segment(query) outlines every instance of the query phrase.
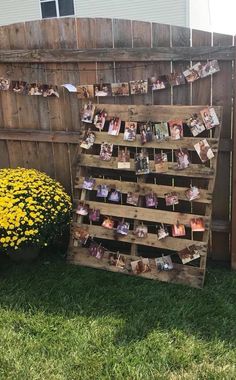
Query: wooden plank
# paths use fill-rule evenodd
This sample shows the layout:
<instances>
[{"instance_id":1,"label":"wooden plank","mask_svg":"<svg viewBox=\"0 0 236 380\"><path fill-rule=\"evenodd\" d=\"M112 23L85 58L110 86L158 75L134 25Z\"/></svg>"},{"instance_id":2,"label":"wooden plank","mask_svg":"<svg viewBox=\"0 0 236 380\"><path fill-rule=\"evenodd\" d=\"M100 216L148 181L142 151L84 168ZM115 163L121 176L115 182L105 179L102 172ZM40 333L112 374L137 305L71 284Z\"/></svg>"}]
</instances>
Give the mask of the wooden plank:
<instances>
[{"instance_id":1,"label":"wooden plank","mask_svg":"<svg viewBox=\"0 0 236 380\"><path fill-rule=\"evenodd\" d=\"M234 89L232 79L232 62L227 62L219 61L220 71L217 75L212 77L212 100L213 104L223 106L223 120L221 132L221 138L232 138L232 97L233 95L232 90ZM218 219L229 221L230 217L230 211L231 203L230 199L231 191L231 154L226 152L220 152L218 159L218 172L215 185L215 194L220 194L220 198L214 196L213 203L213 218ZM213 241L212 252L213 252L212 257L216 260L230 260L230 235L227 233L215 233L212 237ZM213 42L214 46L225 46L230 43L232 43L232 36L214 33L213 36Z\"/></svg>"},{"instance_id":2,"label":"wooden plank","mask_svg":"<svg viewBox=\"0 0 236 380\"><path fill-rule=\"evenodd\" d=\"M105 109L108 113L108 118L110 114L111 115L117 115L123 120L135 121L144 122L148 120L152 122L161 121L168 121L175 118L185 120L194 113L199 113L206 105L191 106L183 105L184 106L177 105L173 106L165 105L128 105L126 106L118 104L100 104L100 107ZM214 105L217 115L221 115L220 114L222 108Z\"/></svg>"},{"instance_id":3,"label":"wooden plank","mask_svg":"<svg viewBox=\"0 0 236 380\"><path fill-rule=\"evenodd\" d=\"M51 19L45 21L43 28L43 34L45 42L45 46L50 49L64 48L68 47L76 47L75 27L74 23L70 24L66 19ZM65 188L68 193L72 193L71 184L71 178L69 154L68 144L53 144L53 153L55 173L55 177ZM65 130L67 125L71 125L71 118L70 107L68 110L68 99L63 95L58 98L52 98L48 101L50 129L52 131L61 130ZM58 63L59 64L49 64L45 67L48 69L47 74L47 82L54 85L65 82L63 77L64 73L62 69L62 65ZM68 118L68 124L67 121L67 116Z\"/></svg>"},{"instance_id":4,"label":"wooden plank","mask_svg":"<svg viewBox=\"0 0 236 380\"><path fill-rule=\"evenodd\" d=\"M168 165L168 173L158 174L158 176L165 175L176 176L180 177L205 178L212 178L214 175L214 170L199 164L191 164L191 166L183 170L178 170L174 169L176 164L170 162ZM112 157L110 161L102 161L99 157L95 155L81 154L79 158L79 165L86 167L95 167L105 169L115 169L119 172L126 171L135 171L134 165L134 161L132 158L130 161L131 165L131 169L118 169L118 165L117 163L119 159ZM154 161L150 160L150 171L154 166Z\"/></svg>"},{"instance_id":5,"label":"wooden plank","mask_svg":"<svg viewBox=\"0 0 236 380\"><path fill-rule=\"evenodd\" d=\"M190 30L191 29L177 26L171 26L172 36L172 46L181 50L186 48L191 49L190 46ZM173 104L191 104L190 97L190 85L188 84L178 86L174 86L173 91ZM187 63L184 58L177 63L173 62L173 72L182 72L190 65L190 61L195 59L192 56ZM198 59L200 59L198 55ZM174 61L174 59L171 60Z\"/></svg>"},{"instance_id":6,"label":"wooden plank","mask_svg":"<svg viewBox=\"0 0 236 380\"><path fill-rule=\"evenodd\" d=\"M142 238L138 239L133 235L131 230L127 236L121 236L117 237L117 241L138 245L157 248L161 249L165 249L176 251L184 249L192 244L196 244L200 251L204 246L205 248L206 243L199 241L194 241L187 239L179 238L175 238L170 236L164 239L160 240L157 239L157 235L155 234L148 233L148 236L146 238ZM90 235L94 238L98 238L108 240L114 240L114 231L106 229L100 226L83 224L78 224L83 228L88 230ZM76 227L77 223L74 223L73 226Z\"/></svg>"},{"instance_id":7,"label":"wooden plank","mask_svg":"<svg viewBox=\"0 0 236 380\"><path fill-rule=\"evenodd\" d=\"M113 19L113 24L114 44L114 48L132 48L132 24L130 20L118 19Z\"/></svg>"},{"instance_id":8,"label":"wooden plank","mask_svg":"<svg viewBox=\"0 0 236 380\"><path fill-rule=\"evenodd\" d=\"M191 47L179 45L178 49L176 44L169 48L165 47L158 47L154 48L148 47L138 47L142 46L144 38L150 40L150 30L145 36L140 32L138 33L134 32L134 39L136 46L135 48L112 48L112 46L109 48L83 49L67 49L63 48L47 49L20 49L13 50L0 49L0 63L57 63L61 62L65 63L80 62L105 62L118 61L122 62L143 61L180 61L184 62L192 60L204 60L215 59L227 61L234 59L234 54L235 48L229 44L224 47ZM55 19L49 28L55 28ZM183 43L183 33L181 33L181 41L178 43ZM58 39L60 34L54 33ZM105 34L103 38L110 36ZM181 27L174 27L175 29ZM94 43L98 46L97 42Z\"/></svg>"},{"instance_id":9,"label":"wooden plank","mask_svg":"<svg viewBox=\"0 0 236 380\"><path fill-rule=\"evenodd\" d=\"M161 185L157 184L147 183L140 183L130 182L108 179L94 178L96 182L96 187L107 182L111 188L117 188L121 193L126 194L129 192L138 192L142 196L143 196L150 192L153 192L157 194L159 198L164 198L166 193L174 191L178 193L179 200L187 200L185 195L186 187L178 187ZM206 190L200 188L200 198L192 201L193 202L208 204L208 203L212 202L212 195ZM84 177L78 177L75 182L75 188L82 189L83 187Z\"/></svg>"},{"instance_id":10,"label":"wooden plank","mask_svg":"<svg viewBox=\"0 0 236 380\"><path fill-rule=\"evenodd\" d=\"M203 104L210 105L212 97L211 86L211 76L198 80L192 83L192 104L199 104L199 102ZM211 46L211 33L197 30L192 30L192 45L197 47L202 46ZM198 204L194 204L193 207L194 212L199 213L203 212L202 205ZM199 178L194 180L194 185L200 187L204 186L204 178L203 180ZM211 131L204 131L201 136L207 137L207 141L211 135ZM197 162L198 160L196 153L191 154L193 162ZM211 245L209 241L209 252L211 255ZM199 62L199 60L191 62L193 64ZM205 63L202 60L201 62ZM206 209L203 210L206 211Z\"/></svg>"},{"instance_id":11,"label":"wooden plank","mask_svg":"<svg viewBox=\"0 0 236 380\"><path fill-rule=\"evenodd\" d=\"M115 48L132 48L133 44L132 27L132 20L126 20L114 19L113 22L114 47ZM133 64L125 62L114 62L114 69L115 81L120 83L124 82L128 82L133 79ZM114 102L121 104L132 104L132 96L126 96L124 97L118 97Z\"/></svg>"},{"instance_id":12,"label":"wooden plank","mask_svg":"<svg viewBox=\"0 0 236 380\"><path fill-rule=\"evenodd\" d=\"M234 227L236 224L236 97L234 97L233 106L233 144L234 150L233 148L232 163L232 214L231 241L231 268L236 271L236 234L232 232L234 231ZM236 65L234 65L234 81L233 85L235 89L236 83ZM235 63L236 61L236 53L235 55ZM236 39L235 37L235 41L236 43Z\"/></svg>"},{"instance_id":13,"label":"wooden plank","mask_svg":"<svg viewBox=\"0 0 236 380\"><path fill-rule=\"evenodd\" d=\"M1 108L2 114L1 119L3 123L3 127L8 129L13 128L19 128L19 112L16 95L10 91L6 91L1 93ZM3 152L7 150L8 154L8 162L10 167L24 166L21 142L11 141L6 141L7 146L3 147ZM2 32L0 43L1 49L11 49L12 45L12 42L10 38L10 26L1 27ZM9 71L14 72L12 65L0 65L0 75L3 75L5 77L9 77Z\"/></svg>"},{"instance_id":14,"label":"wooden plank","mask_svg":"<svg viewBox=\"0 0 236 380\"><path fill-rule=\"evenodd\" d=\"M137 134L137 139L133 142L128 141L123 139L125 134L121 133L117 136L110 135L106 132L100 132L96 134L95 145L100 144L105 141L108 143L111 143L117 146L144 148L151 149L149 148L164 149L173 149L186 148L189 150L195 151L194 144L195 144L202 140L202 138L196 137L185 137L179 140L170 140L172 139L164 140L159 142L155 140L145 143L145 147L141 142L140 135ZM213 151L218 148L218 140L214 138L209 138L207 139Z\"/></svg>"},{"instance_id":15,"label":"wooden plank","mask_svg":"<svg viewBox=\"0 0 236 380\"><path fill-rule=\"evenodd\" d=\"M152 47L155 48L162 47L166 47L170 48L171 36L171 29L170 25L152 23ZM153 91L153 104L171 104L171 87L158 91ZM155 62L152 66L152 76L156 76L168 74L171 72L171 62L163 62Z\"/></svg>"},{"instance_id":16,"label":"wooden plank","mask_svg":"<svg viewBox=\"0 0 236 380\"><path fill-rule=\"evenodd\" d=\"M210 105L211 103L211 78L210 76L193 82L192 87L192 104L199 104L200 101L203 104ZM211 47L211 34L212 33L198 30L192 30L192 46L194 47L198 47L207 46ZM197 59L193 64L199 62L200 60L201 59Z\"/></svg>"},{"instance_id":17,"label":"wooden plank","mask_svg":"<svg viewBox=\"0 0 236 380\"><path fill-rule=\"evenodd\" d=\"M151 272L143 273L139 275L139 276L144 278L179 284L188 285L197 288L203 288L203 270L192 266L185 266L177 264L174 264L174 269L170 271L165 271L157 272L154 260L150 260L151 268ZM98 269L106 270L119 273L126 274L134 275L129 273L122 270L117 267L108 265L108 263L104 261L106 259L100 260L88 255L88 251L86 249L78 248L71 248L69 251L69 263L75 264L87 267L92 267ZM131 260L137 260L137 257L132 257ZM131 258L127 255L127 259Z\"/></svg>"},{"instance_id":18,"label":"wooden plank","mask_svg":"<svg viewBox=\"0 0 236 380\"><path fill-rule=\"evenodd\" d=\"M115 216L119 218L123 218L124 216L128 219L140 220L149 222L162 223L172 225L178 222L183 224L189 227L191 218L198 218L200 217L204 219L207 230L209 226L209 218L201 215L191 214L185 214L180 212L176 212L164 210L139 207L128 206L108 203L96 202L92 201L88 201L90 208L100 209L101 215L111 216ZM74 201L78 204L78 199Z\"/></svg>"}]
</instances>

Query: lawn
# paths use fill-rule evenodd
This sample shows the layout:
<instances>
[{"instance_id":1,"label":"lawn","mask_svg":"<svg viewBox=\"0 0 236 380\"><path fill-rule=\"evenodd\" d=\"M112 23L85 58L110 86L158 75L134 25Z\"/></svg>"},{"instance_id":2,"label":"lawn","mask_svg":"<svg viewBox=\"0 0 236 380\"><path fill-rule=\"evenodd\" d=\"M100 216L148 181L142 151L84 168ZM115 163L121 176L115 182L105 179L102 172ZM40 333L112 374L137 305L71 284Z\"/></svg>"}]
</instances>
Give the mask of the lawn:
<instances>
[{"instance_id":1,"label":"lawn","mask_svg":"<svg viewBox=\"0 0 236 380\"><path fill-rule=\"evenodd\" d=\"M18 265L1 259L0 281L0 380L101 380L110 379L141 380L162 379L167 380L204 379L211 380L236 379L236 274L225 269L210 269L207 275L205 288L200 290L152 281L74 266L66 265L63 260L51 257L49 262L43 259L31 264Z\"/></svg>"}]
</instances>

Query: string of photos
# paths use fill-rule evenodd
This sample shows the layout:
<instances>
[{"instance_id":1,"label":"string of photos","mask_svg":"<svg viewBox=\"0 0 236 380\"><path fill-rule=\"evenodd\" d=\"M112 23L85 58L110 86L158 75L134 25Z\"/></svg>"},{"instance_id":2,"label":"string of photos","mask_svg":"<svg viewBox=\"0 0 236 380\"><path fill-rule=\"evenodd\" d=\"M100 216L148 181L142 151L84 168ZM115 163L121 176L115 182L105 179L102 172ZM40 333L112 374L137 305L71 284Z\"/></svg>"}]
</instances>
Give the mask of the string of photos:
<instances>
[{"instance_id":1,"label":"string of photos","mask_svg":"<svg viewBox=\"0 0 236 380\"><path fill-rule=\"evenodd\" d=\"M96 141L96 134L92 129L92 125L99 131L103 130L107 121L108 125L108 135L114 136L114 143L124 123L124 129L123 140L129 142L135 142L138 138L142 147L139 153L134 153L134 168L137 176L153 173L168 173L169 169L168 162L168 152L154 153L154 161L151 168L148 151L145 147L145 143L154 142L158 143L167 140L182 140L184 135L184 128L188 129L194 137L207 130L211 130L220 124L214 107L204 107L199 114L194 114L184 120L174 119L167 122L139 122L123 121L115 116L107 114L106 110L100 110L90 101L83 107L81 119L88 126L80 143L80 147L88 151ZM183 237L187 234L185 225L178 222L170 226L162 223L152 225L148 223L148 226L143 223L136 224L131 232L129 222L123 218L118 220L113 217L102 215L99 209L90 207L89 201L80 201L77 206L76 214L87 218L90 225L94 223L114 232L114 239L119 239L130 234L139 240L147 238L149 233L148 228L155 227L158 241L169 237ZM124 197L121 189L117 188L107 180L101 180L96 184L96 178L86 176L83 181L81 188L88 191L96 191L96 197L114 204L124 204ZM137 191L128 191L125 200L127 205L154 209L158 208L159 201L158 196L154 191L149 191L145 194L141 194ZM114 256L104 257L113 264L126 270L130 270L137 274L150 270L149 259L130 260L127 268L126 263L127 259L123 256L117 255L115 260ZM189 151L185 147L174 150L175 158L174 169L183 171L191 166ZM214 158L214 153L205 137L193 146L203 164ZM201 256L201 248L193 244L178 252L181 262L185 264ZM127 147L118 150L117 169L131 169L131 153ZM191 227L191 233L202 233L208 228L203 217L190 218L186 225ZM113 143L101 142L99 158L103 161L111 161L113 152ZM86 244L90 235L87 228L78 225L74 231L74 237L82 244ZM191 202L200 198L200 191L198 187L191 184L189 188L184 191L185 200ZM171 255L156 259L157 270L173 270ZM164 194L165 206L173 207L179 203L179 195L175 190ZM103 259L105 248L92 240L89 250L90 254L98 259Z\"/></svg>"},{"instance_id":2,"label":"string of photos","mask_svg":"<svg viewBox=\"0 0 236 380\"><path fill-rule=\"evenodd\" d=\"M192 83L197 80L214 74L220 70L220 68L217 60L211 60L203 64L199 62L181 72L175 72L165 75L154 76L148 79L136 80L127 82L111 83L97 83L89 85L87 84L79 84L76 86L69 83L60 85L60 86L65 88L70 92L77 93L79 99L87 99L97 97L124 96L135 95L140 95L147 94L150 90L153 91L162 90L170 87L171 86L177 86ZM0 77L0 91L12 91L19 94L32 96L53 97L59 98L59 85L50 84L43 84L38 81L31 83L29 83L23 80L11 80L4 77Z\"/></svg>"},{"instance_id":3,"label":"string of photos","mask_svg":"<svg viewBox=\"0 0 236 380\"><path fill-rule=\"evenodd\" d=\"M162 271L171 271L174 267L172 259L172 256L177 254L175 252L167 255L162 254L162 256L154 259L147 258L141 257L136 258L121 254L119 252L115 252L108 249L94 239L94 236L90 235L88 229L78 226L74 230L74 239L82 245L80 246L88 247L88 252L91 256L104 263L109 265L114 266L127 273L140 274L155 271L161 272ZM194 244L193 244L178 252L177 251L178 258L179 257L184 265L191 261L200 258L201 252L199 248ZM153 267L153 261L155 264Z\"/></svg>"}]
</instances>

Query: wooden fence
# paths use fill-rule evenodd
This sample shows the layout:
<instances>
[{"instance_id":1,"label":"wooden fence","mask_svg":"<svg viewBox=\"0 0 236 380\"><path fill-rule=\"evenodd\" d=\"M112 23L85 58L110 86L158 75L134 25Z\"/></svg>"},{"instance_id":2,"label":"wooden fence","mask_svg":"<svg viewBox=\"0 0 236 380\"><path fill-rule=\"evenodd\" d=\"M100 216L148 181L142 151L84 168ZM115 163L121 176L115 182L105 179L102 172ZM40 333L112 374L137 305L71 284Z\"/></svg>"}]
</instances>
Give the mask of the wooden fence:
<instances>
[{"instance_id":1,"label":"wooden fence","mask_svg":"<svg viewBox=\"0 0 236 380\"><path fill-rule=\"evenodd\" d=\"M103 103L175 105L223 105L223 120L216 187L213 205L213 217L211 247L211 257L216 260L230 260L231 212L232 199L234 212L231 217L236 219L236 189L231 197L231 184L236 178L231 177L233 121L233 64L235 56L234 41L232 36L193 30L186 28L139 21L102 19L82 19L66 18L36 21L0 27L0 76L6 76L13 80L25 80L32 83L36 81L55 84L70 83L85 83L125 81L141 79L160 74L167 74L175 70L182 70L196 61L214 58L219 60L221 71L215 75L188 85L162 90L152 94L131 96L126 98L103 98ZM0 92L0 167L15 167L20 166L38 168L61 182L69 193L73 194L74 162L80 128L80 103L75 94L71 94L60 88L60 99L24 96L10 92ZM236 268L236 238L232 239L232 263Z\"/></svg>"}]
</instances>

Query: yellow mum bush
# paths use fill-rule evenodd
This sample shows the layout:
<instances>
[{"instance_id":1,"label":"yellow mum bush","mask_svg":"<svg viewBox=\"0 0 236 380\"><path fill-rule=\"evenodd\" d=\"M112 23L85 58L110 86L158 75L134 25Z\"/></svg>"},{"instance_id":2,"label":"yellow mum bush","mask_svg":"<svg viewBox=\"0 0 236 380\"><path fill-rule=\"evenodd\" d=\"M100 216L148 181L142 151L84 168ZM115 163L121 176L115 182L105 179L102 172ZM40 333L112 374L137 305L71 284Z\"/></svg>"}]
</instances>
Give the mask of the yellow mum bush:
<instances>
[{"instance_id":1,"label":"yellow mum bush","mask_svg":"<svg viewBox=\"0 0 236 380\"><path fill-rule=\"evenodd\" d=\"M70 198L65 192L61 185L43 173L33 169L18 168L16 169L0 169L0 252L6 252L10 250L16 250L25 246L32 245L40 247L47 245L61 235L70 222L71 212L72 207Z\"/></svg>"}]
</instances>

